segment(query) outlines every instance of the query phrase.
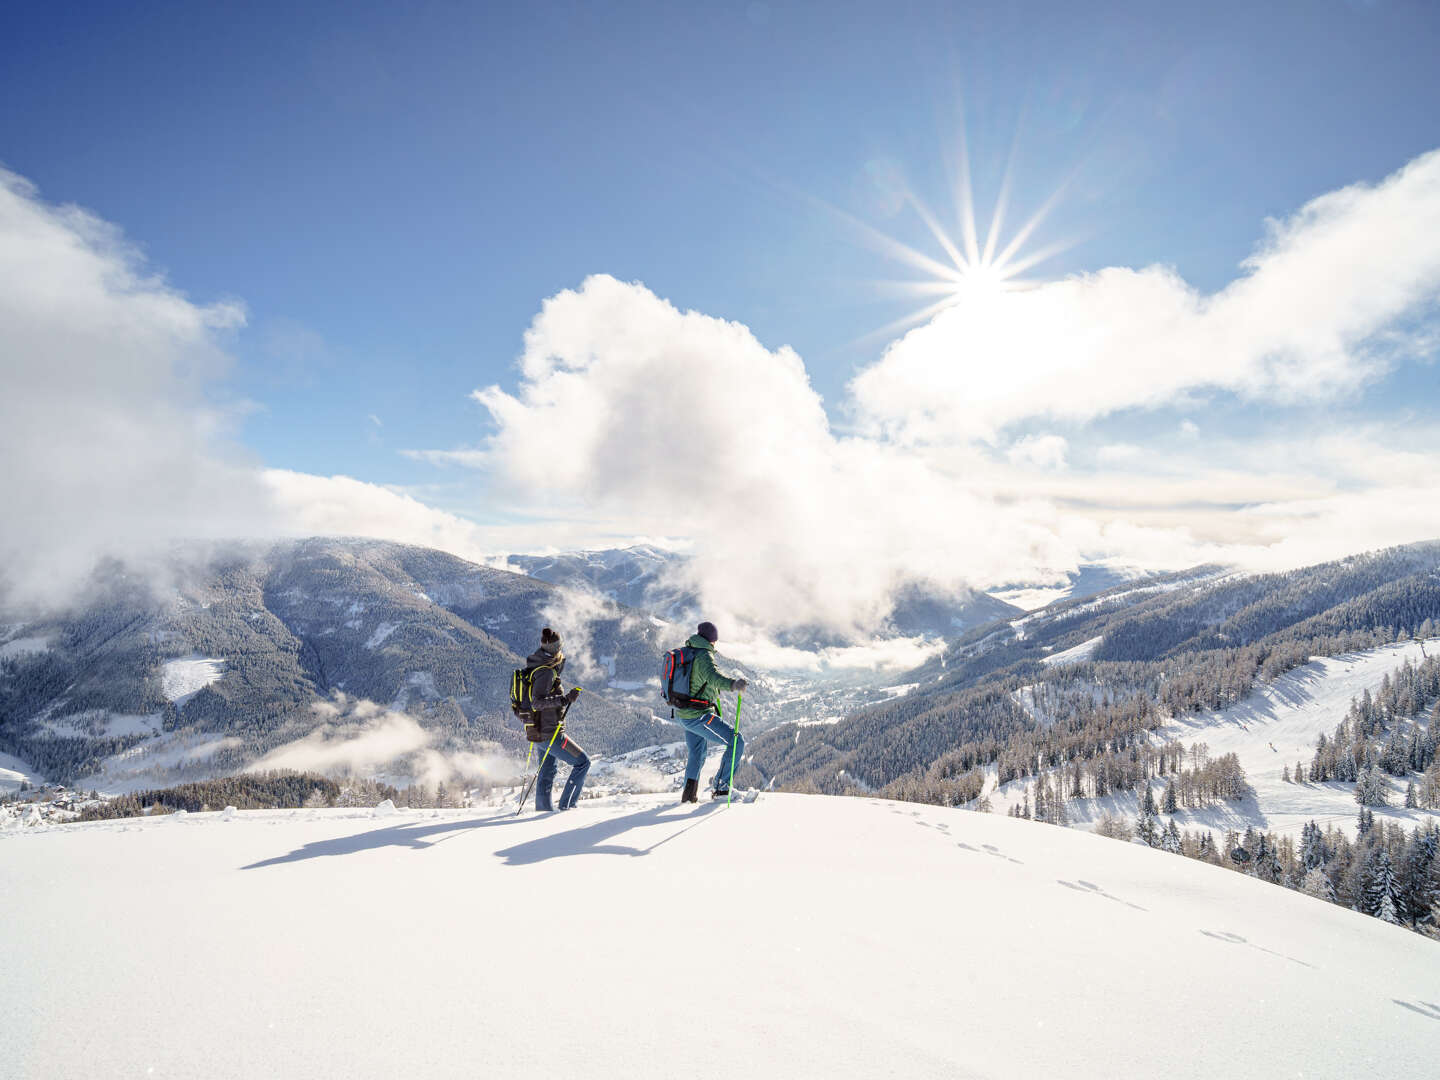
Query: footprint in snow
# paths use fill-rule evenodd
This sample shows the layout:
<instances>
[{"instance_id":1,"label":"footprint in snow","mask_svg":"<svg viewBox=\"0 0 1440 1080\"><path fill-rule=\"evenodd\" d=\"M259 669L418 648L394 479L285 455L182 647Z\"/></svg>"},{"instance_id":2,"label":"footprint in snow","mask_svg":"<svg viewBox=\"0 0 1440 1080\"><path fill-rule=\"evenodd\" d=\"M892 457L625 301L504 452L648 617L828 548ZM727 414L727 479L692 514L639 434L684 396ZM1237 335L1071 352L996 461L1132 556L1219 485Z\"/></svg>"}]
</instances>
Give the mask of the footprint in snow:
<instances>
[{"instance_id":1,"label":"footprint in snow","mask_svg":"<svg viewBox=\"0 0 1440 1080\"><path fill-rule=\"evenodd\" d=\"M1057 879L1057 883L1073 890L1101 897L1124 905L1138 911L1147 911L1148 909L1125 900L1119 897L1104 891L1099 885L1086 881L1070 882Z\"/></svg>"},{"instance_id":2,"label":"footprint in snow","mask_svg":"<svg viewBox=\"0 0 1440 1080\"><path fill-rule=\"evenodd\" d=\"M1298 959L1255 944L1236 934L1225 932L1214 932L1206 930L1198 931L1205 936L1229 943L1243 945L1276 957L1288 960L1299 965L1313 968L1313 965ZM1440 1019L1440 1015L1436 1015L1435 1019Z\"/></svg>"},{"instance_id":3,"label":"footprint in snow","mask_svg":"<svg viewBox=\"0 0 1440 1080\"><path fill-rule=\"evenodd\" d=\"M1430 1019L1440 1021L1440 1005L1423 1001L1413 1003L1396 999L1392 999L1397 1005Z\"/></svg>"}]
</instances>

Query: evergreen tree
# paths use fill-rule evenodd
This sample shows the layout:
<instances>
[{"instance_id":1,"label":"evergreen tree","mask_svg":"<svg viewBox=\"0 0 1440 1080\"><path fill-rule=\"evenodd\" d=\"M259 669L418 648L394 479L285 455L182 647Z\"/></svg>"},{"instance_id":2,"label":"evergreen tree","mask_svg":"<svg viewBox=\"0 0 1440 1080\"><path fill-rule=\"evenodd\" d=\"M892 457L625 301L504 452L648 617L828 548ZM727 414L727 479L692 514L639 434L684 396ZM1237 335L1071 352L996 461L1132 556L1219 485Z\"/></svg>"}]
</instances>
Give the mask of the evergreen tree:
<instances>
[{"instance_id":1,"label":"evergreen tree","mask_svg":"<svg viewBox=\"0 0 1440 1080\"><path fill-rule=\"evenodd\" d=\"M1407 783L1404 806L1408 809L1418 809L1418 801L1417 794L1414 782L1411 781Z\"/></svg>"},{"instance_id":2,"label":"evergreen tree","mask_svg":"<svg viewBox=\"0 0 1440 1080\"><path fill-rule=\"evenodd\" d=\"M1322 835L1317 824L1312 820L1302 828L1300 856L1300 862L1306 872L1323 867L1325 860Z\"/></svg>"},{"instance_id":3,"label":"evergreen tree","mask_svg":"<svg viewBox=\"0 0 1440 1080\"><path fill-rule=\"evenodd\" d=\"M1398 924L1398 910L1399 886L1389 852L1377 843L1371 850L1366 860L1361 882L1360 901L1361 912Z\"/></svg>"},{"instance_id":4,"label":"evergreen tree","mask_svg":"<svg viewBox=\"0 0 1440 1080\"><path fill-rule=\"evenodd\" d=\"M1140 807L1142 815L1147 815L1153 817L1158 814L1158 810L1149 781L1143 782L1143 792Z\"/></svg>"},{"instance_id":5,"label":"evergreen tree","mask_svg":"<svg viewBox=\"0 0 1440 1080\"><path fill-rule=\"evenodd\" d=\"M1136 825L1136 836L1145 844L1150 847L1156 847L1159 841L1160 831L1155 813L1153 809L1153 799L1150 799L1151 808L1148 809L1143 801L1142 803Z\"/></svg>"},{"instance_id":6,"label":"evergreen tree","mask_svg":"<svg viewBox=\"0 0 1440 1080\"><path fill-rule=\"evenodd\" d=\"M1383 776L1378 768L1371 763L1360 773L1354 795L1355 801L1363 806L1387 806L1387 786Z\"/></svg>"},{"instance_id":7,"label":"evergreen tree","mask_svg":"<svg viewBox=\"0 0 1440 1080\"><path fill-rule=\"evenodd\" d=\"M1440 900L1440 829L1431 823L1414 831L1401 859L1399 874L1399 916L1404 923L1418 929L1431 924L1435 907Z\"/></svg>"},{"instance_id":8,"label":"evergreen tree","mask_svg":"<svg viewBox=\"0 0 1440 1080\"><path fill-rule=\"evenodd\" d=\"M1169 822L1164 832L1160 838L1160 846L1162 850L1174 854L1180 854L1182 850L1182 841L1177 827L1173 818Z\"/></svg>"},{"instance_id":9,"label":"evergreen tree","mask_svg":"<svg viewBox=\"0 0 1440 1080\"><path fill-rule=\"evenodd\" d=\"M1167 815L1173 815L1178 809L1175 783L1172 779L1167 782L1163 796L1163 812Z\"/></svg>"}]
</instances>

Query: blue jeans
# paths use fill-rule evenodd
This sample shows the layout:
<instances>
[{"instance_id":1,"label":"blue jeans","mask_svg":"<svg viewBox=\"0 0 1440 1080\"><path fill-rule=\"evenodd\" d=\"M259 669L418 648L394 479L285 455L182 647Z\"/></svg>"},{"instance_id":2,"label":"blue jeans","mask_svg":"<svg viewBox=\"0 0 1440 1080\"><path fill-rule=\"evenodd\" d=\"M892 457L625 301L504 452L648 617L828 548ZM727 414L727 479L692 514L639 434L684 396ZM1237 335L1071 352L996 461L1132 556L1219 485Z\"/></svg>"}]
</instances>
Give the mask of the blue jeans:
<instances>
[{"instance_id":1,"label":"blue jeans","mask_svg":"<svg viewBox=\"0 0 1440 1080\"><path fill-rule=\"evenodd\" d=\"M555 740L541 764L536 784L536 811L550 811L553 786L559 762L563 762L571 766L569 775L562 791L558 808L562 810L572 808L578 799L590 766L590 760L581 747L562 733ZM537 745L537 750L543 754L543 745Z\"/></svg>"},{"instance_id":2,"label":"blue jeans","mask_svg":"<svg viewBox=\"0 0 1440 1080\"><path fill-rule=\"evenodd\" d=\"M685 775L686 780L698 780L708 751L708 742L721 743L725 748L711 789L727 790L729 784L732 756L738 761L743 754L744 738L718 716L711 713L692 719L681 719L687 746L687 761Z\"/></svg>"}]
</instances>

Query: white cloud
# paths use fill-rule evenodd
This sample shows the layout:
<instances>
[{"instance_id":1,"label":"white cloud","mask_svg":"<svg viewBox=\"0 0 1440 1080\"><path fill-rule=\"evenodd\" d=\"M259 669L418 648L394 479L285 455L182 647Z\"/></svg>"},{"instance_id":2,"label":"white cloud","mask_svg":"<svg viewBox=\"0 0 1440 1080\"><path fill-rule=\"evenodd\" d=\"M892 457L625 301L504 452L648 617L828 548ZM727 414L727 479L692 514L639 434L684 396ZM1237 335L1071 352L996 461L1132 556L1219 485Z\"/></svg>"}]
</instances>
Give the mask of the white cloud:
<instances>
[{"instance_id":1,"label":"white cloud","mask_svg":"<svg viewBox=\"0 0 1440 1080\"><path fill-rule=\"evenodd\" d=\"M1043 469L1063 469L1067 465L1068 441L1056 434L1026 436L1015 443L1007 450L1006 456L1012 464Z\"/></svg>"},{"instance_id":2,"label":"white cloud","mask_svg":"<svg viewBox=\"0 0 1440 1080\"><path fill-rule=\"evenodd\" d=\"M1103 464L1117 464L1135 460L1144 454L1143 449L1139 445L1121 443L1104 445L1097 450L1096 455L1098 461Z\"/></svg>"},{"instance_id":3,"label":"white cloud","mask_svg":"<svg viewBox=\"0 0 1440 1080\"><path fill-rule=\"evenodd\" d=\"M518 763L501 753L441 752L433 747L433 736L411 716L389 710L374 702L338 694L330 702L316 702L312 708L322 723L312 733L270 752L247 767L246 772L290 770L316 772L329 775L373 775L386 773L409 777L428 786L460 780L496 779L514 776L519 770Z\"/></svg>"},{"instance_id":4,"label":"white cloud","mask_svg":"<svg viewBox=\"0 0 1440 1080\"><path fill-rule=\"evenodd\" d=\"M203 538L248 535L268 522L266 499L257 474L225 444L231 418L207 402L203 391L227 366L219 335L244 323L244 310L232 301L198 306L149 271L116 230L81 209L46 205L26 181L0 170L0 375L0 506L0 569L12 599L24 603L62 602L85 579L98 557L109 553L144 560L175 535Z\"/></svg>"},{"instance_id":5,"label":"white cloud","mask_svg":"<svg viewBox=\"0 0 1440 1080\"><path fill-rule=\"evenodd\" d=\"M1199 426L1191 420L1187 419L1180 424L1180 435L1187 439L1193 439L1198 438L1200 431Z\"/></svg>"},{"instance_id":6,"label":"white cloud","mask_svg":"<svg viewBox=\"0 0 1440 1080\"><path fill-rule=\"evenodd\" d=\"M694 560L685 567L711 616L771 627L817 623L842 633L873 627L888 614L894 589L910 580L958 591L966 582L995 583L1012 580L1017 559L1065 563L1076 557L1052 531L1032 525L1023 507L1004 508L953 483L918 455L871 440L835 436L798 357L790 349L768 350L743 326L692 312L681 312L642 287L600 275L547 301L526 336L520 391L513 395L493 386L476 393L499 427L482 451L485 463L523 504L622 518L636 531L690 535L695 541Z\"/></svg>"},{"instance_id":7,"label":"white cloud","mask_svg":"<svg viewBox=\"0 0 1440 1080\"><path fill-rule=\"evenodd\" d=\"M1039 417L1084 422L1127 408L1157 406L1211 388L1284 403L1324 397L1378 375L1395 345L1371 349L1370 342L1404 315L1433 308L1440 285L1440 150L1418 158L1376 186L1357 184L1315 199L1286 221L1270 222L1265 242L1245 264L1246 274L1213 296L1202 295L1167 267L1111 268L1018 291L969 298L904 336L851 384L861 418L873 429L914 444L993 437L1007 425Z\"/></svg>"}]
</instances>

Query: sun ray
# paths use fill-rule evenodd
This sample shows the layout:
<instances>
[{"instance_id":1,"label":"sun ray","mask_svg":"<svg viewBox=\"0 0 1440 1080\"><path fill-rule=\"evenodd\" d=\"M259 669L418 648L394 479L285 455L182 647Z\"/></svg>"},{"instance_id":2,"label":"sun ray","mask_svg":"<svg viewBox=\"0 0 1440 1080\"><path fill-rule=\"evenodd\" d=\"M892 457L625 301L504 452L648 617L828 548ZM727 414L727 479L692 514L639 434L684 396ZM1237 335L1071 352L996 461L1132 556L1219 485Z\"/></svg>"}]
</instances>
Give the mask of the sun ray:
<instances>
[{"instance_id":1,"label":"sun ray","mask_svg":"<svg viewBox=\"0 0 1440 1080\"><path fill-rule=\"evenodd\" d=\"M957 213L968 261L972 266L980 263L980 252L976 222L972 181L968 148L968 135L962 110L960 121L960 153L957 198Z\"/></svg>"},{"instance_id":2,"label":"sun ray","mask_svg":"<svg viewBox=\"0 0 1440 1080\"><path fill-rule=\"evenodd\" d=\"M1069 239L1055 242L1035 251L1023 258L1006 264L1005 270L1007 277L1019 275L1052 258L1069 251L1085 241L1085 237L1073 237Z\"/></svg>"},{"instance_id":3,"label":"sun ray","mask_svg":"<svg viewBox=\"0 0 1440 1080\"><path fill-rule=\"evenodd\" d=\"M929 209L919 197L912 192L907 191L907 200L927 227L953 261L957 270L963 272L968 261L962 255L952 240Z\"/></svg>"},{"instance_id":4,"label":"sun ray","mask_svg":"<svg viewBox=\"0 0 1440 1080\"><path fill-rule=\"evenodd\" d=\"M900 332L911 329L925 322L943 311L960 303L962 298L952 291L950 294L920 310L903 317L858 337L851 342L851 347L858 347L880 341L887 341Z\"/></svg>"},{"instance_id":5,"label":"sun ray","mask_svg":"<svg viewBox=\"0 0 1440 1080\"><path fill-rule=\"evenodd\" d=\"M1011 240L996 258L996 266L1005 267L1048 215L1060 201L1073 178L1067 177L1028 220L1024 223Z\"/></svg>"}]
</instances>

